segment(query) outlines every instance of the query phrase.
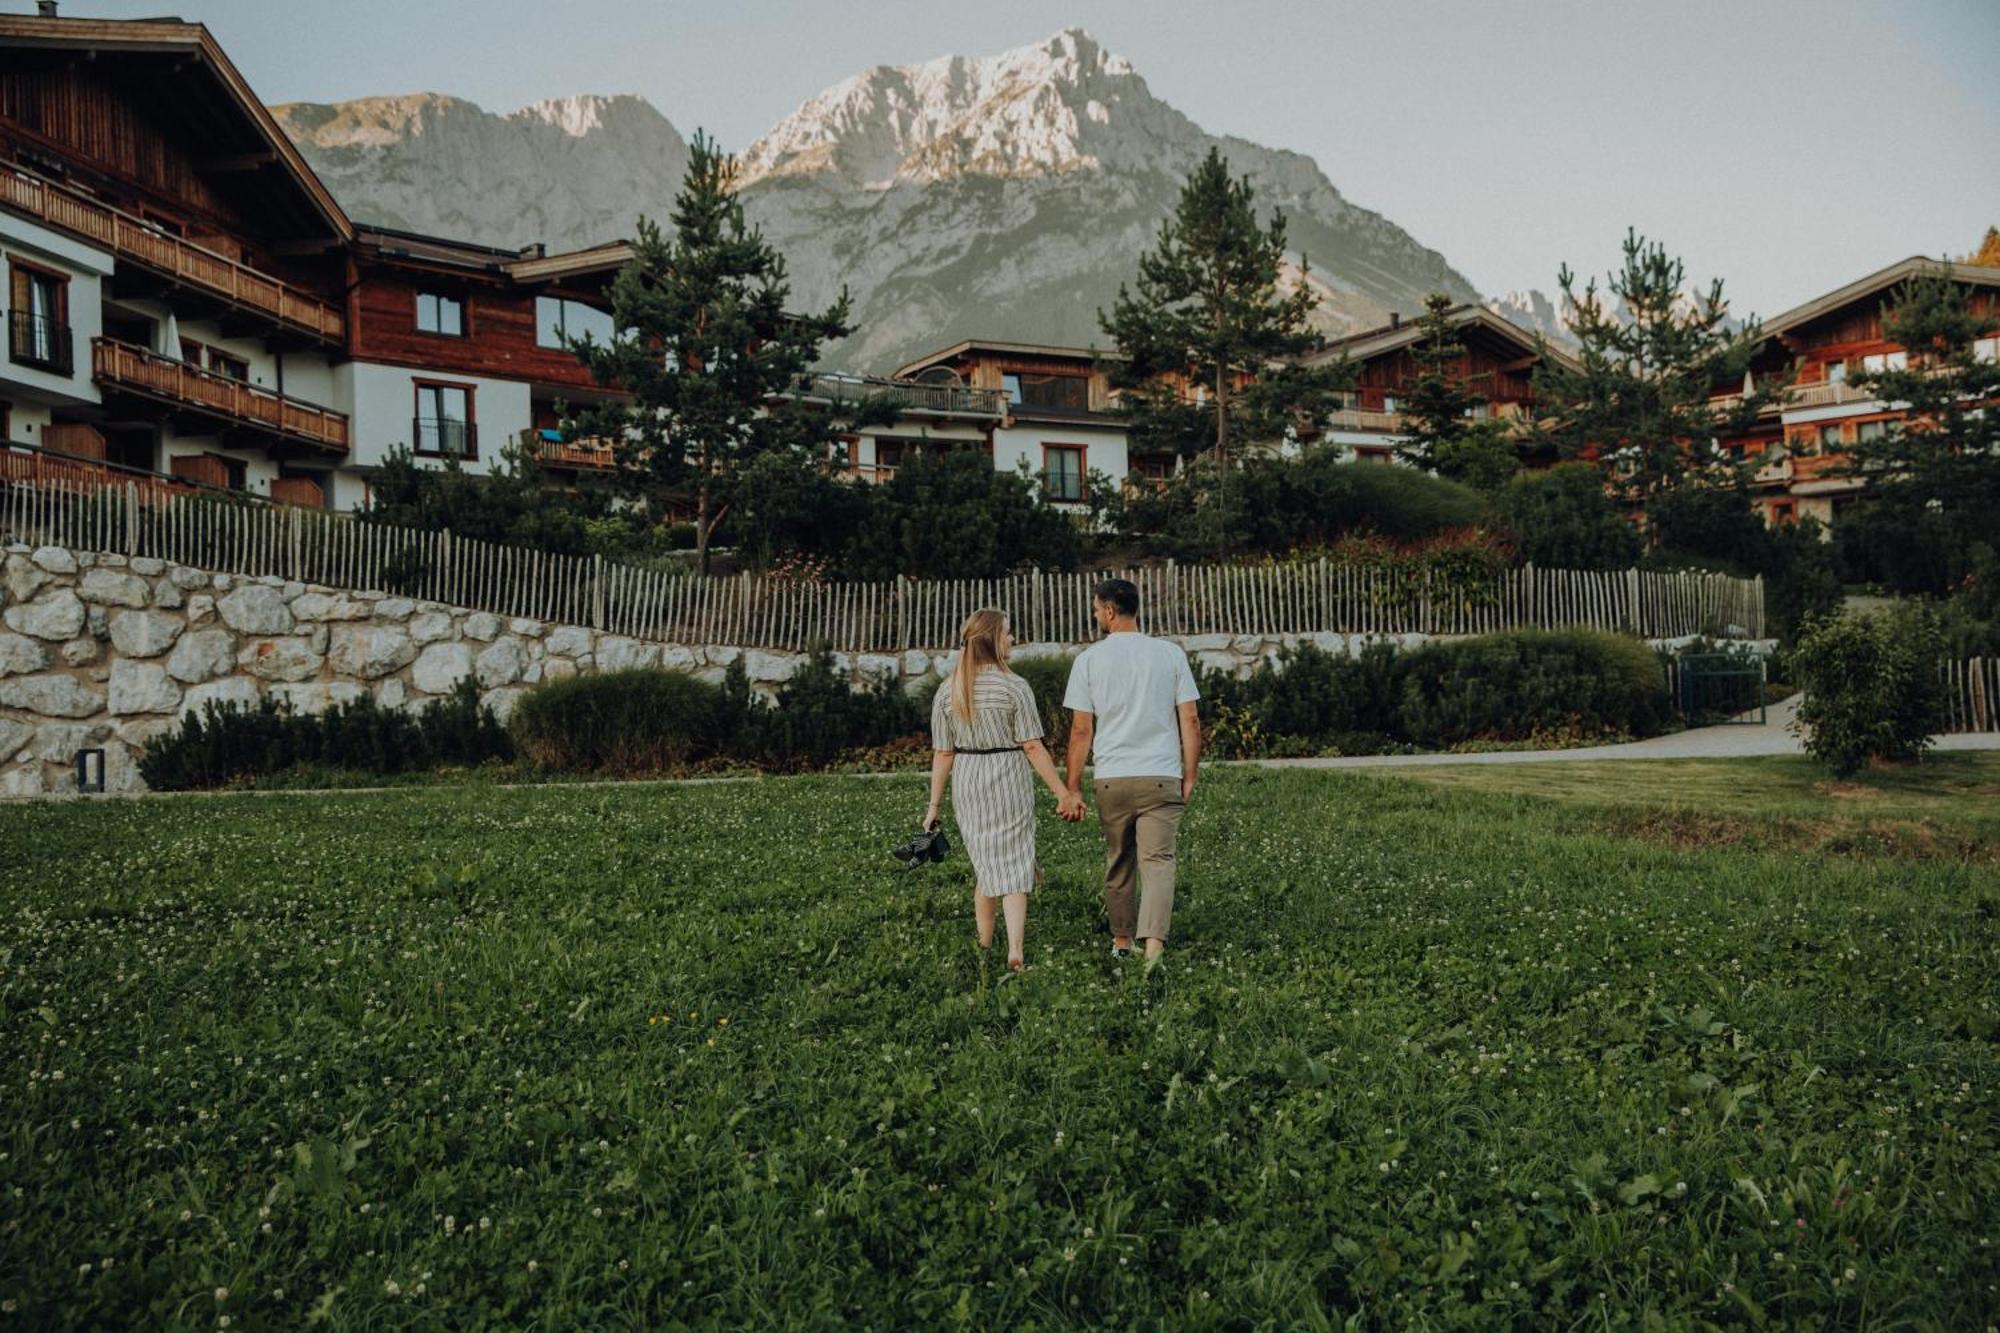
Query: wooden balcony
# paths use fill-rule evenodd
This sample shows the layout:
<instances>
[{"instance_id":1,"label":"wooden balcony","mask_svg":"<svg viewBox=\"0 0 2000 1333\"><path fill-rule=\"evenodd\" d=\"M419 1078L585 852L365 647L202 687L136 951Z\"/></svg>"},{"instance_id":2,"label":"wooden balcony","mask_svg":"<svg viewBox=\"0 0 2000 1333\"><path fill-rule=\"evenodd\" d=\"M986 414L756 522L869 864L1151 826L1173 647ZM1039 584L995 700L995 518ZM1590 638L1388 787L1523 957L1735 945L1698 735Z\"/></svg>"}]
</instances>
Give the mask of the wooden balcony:
<instances>
[{"instance_id":1,"label":"wooden balcony","mask_svg":"<svg viewBox=\"0 0 2000 1333\"><path fill-rule=\"evenodd\" d=\"M349 449L349 424L347 416L132 345L105 338L93 339L93 377L101 387L136 395L212 422L222 429L248 431L277 443L303 446L315 452L344 455Z\"/></svg>"},{"instance_id":2,"label":"wooden balcony","mask_svg":"<svg viewBox=\"0 0 2000 1333\"><path fill-rule=\"evenodd\" d=\"M524 452L542 467L595 472L613 472L617 467L612 440L606 437L582 437L569 441L550 439L537 429L521 431L518 438Z\"/></svg>"},{"instance_id":3,"label":"wooden balcony","mask_svg":"<svg viewBox=\"0 0 2000 1333\"><path fill-rule=\"evenodd\" d=\"M218 253L169 234L148 223L18 167L0 166L0 204L55 228L83 238L111 252L118 260L144 268L177 286L209 297L235 310L263 318L283 330L322 343L339 345L345 342L346 317L338 307Z\"/></svg>"},{"instance_id":4,"label":"wooden balcony","mask_svg":"<svg viewBox=\"0 0 2000 1333\"><path fill-rule=\"evenodd\" d=\"M1400 413L1353 408L1340 410L1330 415L1327 426L1333 430L1388 434L1400 434L1406 429L1403 415Z\"/></svg>"},{"instance_id":5,"label":"wooden balcony","mask_svg":"<svg viewBox=\"0 0 2000 1333\"><path fill-rule=\"evenodd\" d=\"M1006 411L1005 393L999 390L856 375L815 374L801 396L807 400L850 405L875 397L892 404L904 414L996 418Z\"/></svg>"},{"instance_id":6,"label":"wooden balcony","mask_svg":"<svg viewBox=\"0 0 2000 1333\"><path fill-rule=\"evenodd\" d=\"M187 493L191 488L172 478L122 468L98 460L16 445L0 445L0 483L46 484L53 483L72 491L91 491L111 487L135 486L148 497Z\"/></svg>"},{"instance_id":7,"label":"wooden balcony","mask_svg":"<svg viewBox=\"0 0 2000 1333\"><path fill-rule=\"evenodd\" d=\"M293 476L273 478L269 484L270 499L276 503L314 509L326 509L326 493L316 480L307 477Z\"/></svg>"},{"instance_id":8,"label":"wooden balcony","mask_svg":"<svg viewBox=\"0 0 2000 1333\"><path fill-rule=\"evenodd\" d=\"M1875 401L1876 396L1873 391L1844 381L1792 386L1785 406L1786 410L1795 410Z\"/></svg>"}]
</instances>

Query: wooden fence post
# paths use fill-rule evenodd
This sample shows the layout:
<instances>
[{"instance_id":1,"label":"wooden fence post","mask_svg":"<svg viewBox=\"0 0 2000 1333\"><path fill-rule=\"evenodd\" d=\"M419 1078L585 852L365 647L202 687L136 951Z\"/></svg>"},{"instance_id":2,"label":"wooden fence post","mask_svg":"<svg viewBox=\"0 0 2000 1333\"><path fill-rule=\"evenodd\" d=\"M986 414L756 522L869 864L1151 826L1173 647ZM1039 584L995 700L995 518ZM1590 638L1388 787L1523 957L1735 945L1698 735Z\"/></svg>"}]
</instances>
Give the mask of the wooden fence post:
<instances>
[{"instance_id":1,"label":"wooden fence post","mask_svg":"<svg viewBox=\"0 0 2000 1333\"><path fill-rule=\"evenodd\" d=\"M125 486L125 554L129 557L136 557L139 553L138 490L135 482L128 480Z\"/></svg>"},{"instance_id":2,"label":"wooden fence post","mask_svg":"<svg viewBox=\"0 0 2000 1333\"><path fill-rule=\"evenodd\" d=\"M591 597L591 629L601 631L604 627L603 557L600 553L593 555L591 577L592 582Z\"/></svg>"}]
</instances>

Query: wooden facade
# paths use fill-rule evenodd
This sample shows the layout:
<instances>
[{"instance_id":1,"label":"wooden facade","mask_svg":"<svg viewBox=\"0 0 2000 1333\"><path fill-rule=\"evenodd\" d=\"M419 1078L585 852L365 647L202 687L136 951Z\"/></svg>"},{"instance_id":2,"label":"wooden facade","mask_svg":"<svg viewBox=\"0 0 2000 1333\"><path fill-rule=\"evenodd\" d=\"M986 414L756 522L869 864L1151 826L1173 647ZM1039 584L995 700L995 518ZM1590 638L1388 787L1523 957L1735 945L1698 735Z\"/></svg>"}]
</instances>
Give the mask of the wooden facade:
<instances>
[{"instance_id":1,"label":"wooden facade","mask_svg":"<svg viewBox=\"0 0 2000 1333\"><path fill-rule=\"evenodd\" d=\"M572 352L539 344L537 298L559 297L603 307L609 304L604 290L614 269L563 284L518 281L507 267L518 255L470 246L453 246L458 262L393 251L400 248L394 235L365 232L356 248L351 310L355 327L348 352L354 359L421 370L519 380L566 391L601 390ZM442 294L462 303L463 331L457 335L423 331L418 324L418 297L423 294ZM434 256L447 246L435 241L426 247Z\"/></svg>"},{"instance_id":2,"label":"wooden facade","mask_svg":"<svg viewBox=\"0 0 2000 1333\"><path fill-rule=\"evenodd\" d=\"M1761 514L1769 523L1782 524L1810 516L1826 524L1836 523L1841 508L1865 488L1864 479L1852 474L1848 456L1855 446L1876 433L1895 429L1907 415L1854 381L1869 370L1908 366L1912 351L1889 339L1884 323L1903 281L1938 268L1936 262L1913 257L1766 322L1766 337L1751 365L1751 380L1791 377L1781 401L1765 412L1751 429L1735 432L1718 443L1753 466L1752 485ZM1959 265L1952 274L1967 287L1969 309L1984 317L1988 333L2000 332L2000 271ZM1741 397L1736 385L1713 400L1723 406Z\"/></svg>"}]
</instances>

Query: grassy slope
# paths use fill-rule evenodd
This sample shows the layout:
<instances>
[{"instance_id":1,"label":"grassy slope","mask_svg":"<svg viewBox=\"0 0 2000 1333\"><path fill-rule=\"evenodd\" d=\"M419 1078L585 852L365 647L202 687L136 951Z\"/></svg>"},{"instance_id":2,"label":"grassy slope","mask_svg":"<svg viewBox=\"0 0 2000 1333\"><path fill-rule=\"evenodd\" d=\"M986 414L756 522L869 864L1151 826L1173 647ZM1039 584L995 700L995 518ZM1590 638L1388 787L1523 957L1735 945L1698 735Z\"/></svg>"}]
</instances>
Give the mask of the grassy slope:
<instances>
[{"instance_id":1,"label":"grassy slope","mask_svg":"<svg viewBox=\"0 0 2000 1333\"><path fill-rule=\"evenodd\" d=\"M1873 768L1845 781L1833 780L1803 757L1632 761L1581 760L1528 764L1417 766L1377 772L1458 791L1501 794L1572 807L1595 825L1695 846L1723 843L1821 851L1876 851L1923 857L1957 857L1990 863L2000 858L2000 752L1934 754L1920 764Z\"/></svg>"},{"instance_id":2,"label":"grassy slope","mask_svg":"<svg viewBox=\"0 0 2000 1333\"><path fill-rule=\"evenodd\" d=\"M93 1321L292 1328L317 1307L343 1327L495 1322L541 1326L1154 1323L1320 1327L1337 1311L1383 1326L1751 1318L1978 1327L2000 1301L2000 1062L1995 1061L2000 875L1959 861L1694 850L1633 838L1577 807L1337 773L1228 771L1206 785L1186 823L1176 957L1156 990L1106 965L1095 929L1094 834L1046 822L1029 975L985 990L970 956L962 866L904 877L884 855L921 802L921 779L209 800L0 808L0 1292L32 1324Z\"/></svg>"}]
</instances>

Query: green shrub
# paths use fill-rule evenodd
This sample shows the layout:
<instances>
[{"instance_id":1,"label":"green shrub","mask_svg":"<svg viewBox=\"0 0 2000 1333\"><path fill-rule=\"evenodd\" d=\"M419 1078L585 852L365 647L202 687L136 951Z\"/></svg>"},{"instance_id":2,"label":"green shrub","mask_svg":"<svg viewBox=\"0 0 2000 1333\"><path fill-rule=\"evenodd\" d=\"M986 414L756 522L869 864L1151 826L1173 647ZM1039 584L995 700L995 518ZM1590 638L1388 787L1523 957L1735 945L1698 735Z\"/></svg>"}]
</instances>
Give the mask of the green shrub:
<instances>
[{"instance_id":1,"label":"green shrub","mask_svg":"<svg viewBox=\"0 0 2000 1333\"><path fill-rule=\"evenodd\" d=\"M538 766L552 770L639 773L674 767L714 756L723 737L719 729L724 713L721 690L688 673L651 667L574 676L534 687L518 700L509 726L522 753Z\"/></svg>"},{"instance_id":2,"label":"green shrub","mask_svg":"<svg viewBox=\"0 0 2000 1333\"><path fill-rule=\"evenodd\" d=\"M891 677L855 691L835 666L831 651L822 647L812 653L807 663L780 687L775 705L766 704L750 693L739 663L733 664L724 687L736 730L728 742L734 755L778 768L818 768L832 763L843 751L876 746L923 729L925 722L918 703Z\"/></svg>"},{"instance_id":3,"label":"green shrub","mask_svg":"<svg viewBox=\"0 0 2000 1333\"><path fill-rule=\"evenodd\" d=\"M308 766L357 774L387 775L508 760L515 754L508 733L479 699L476 683L466 678L450 694L430 701L416 712L381 708L367 695L314 715L299 715L269 696L253 708L213 703L147 745L138 763L148 787L162 791L210 789L248 778L271 775L293 767Z\"/></svg>"},{"instance_id":4,"label":"green shrub","mask_svg":"<svg viewBox=\"0 0 2000 1333\"><path fill-rule=\"evenodd\" d=\"M1538 733L1645 736L1664 729L1672 712L1656 654L1641 640L1601 630L1572 629L1556 631L1520 630L1428 645L1404 655L1400 723L1407 740L1440 747L1471 739L1526 739Z\"/></svg>"},{"instance_id":5,"label":"green shrub","mask_svg":"<svg viewBox=\"0 0 2000 1333\"><path fill-rule=\"evenodd\" d=\"M1068 655L1015 658L1009 667L1029 684L1034 693L1041 716L1045 743L1060 765L1067 746L1071 716L1062 703L1076 655Z\"/></svg>"},{"instance_id":6,"label":"green shrub","mask_svg":"<svg viewBox=\"0 0 2000 1333\"><path fill-rule=\"evenodd\" d=\"M1251 734L1245 720L1254 719L1254 734L1275 745L1290 740L1331 747L1342 734L1393 730L1400 680L1397 649L1387 642L1369 645L1357 656L1336 655L1307 642L1282 651L1276 659L1239 681L1224 672L1204 672L1201 681L1204 715L1222 723L1227 712L1235 715L1235 729L1246 737Z\"/></svg>"},{"instance_id":7,"label":"green shrub","mask_svg":"<svg viewBox=\"0 0 2000 1333\"><path fill-rule=\"evenodd\" d=\"M1809 623L1790 656L1790 667L1804 694L1794 726L1813 758L1839 775L1851 775L1871 759L1904 760L1921 755L1942 723L1943 706L1937 628L1922 610L1908 609L1894 612L1827 617Z\"/></svg>"},{"instance_id":8,"label":"green shrub","mask_svg":"<svg viewBox=\"0 0 2000 1333\"><path fill-rule=\"evenodd\" d=\"M1500 503L1515 551L1521 560L1546 567L1604 570L1628 568L1639 559L1641 536L1605 491L1605 473L1592 463L1576 462L1517 477L1501 491Z\"/></svg>"}]
</instances>

